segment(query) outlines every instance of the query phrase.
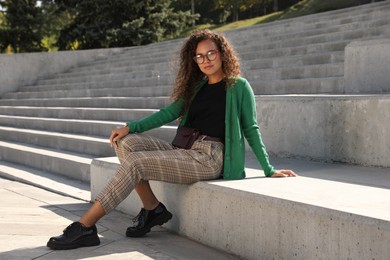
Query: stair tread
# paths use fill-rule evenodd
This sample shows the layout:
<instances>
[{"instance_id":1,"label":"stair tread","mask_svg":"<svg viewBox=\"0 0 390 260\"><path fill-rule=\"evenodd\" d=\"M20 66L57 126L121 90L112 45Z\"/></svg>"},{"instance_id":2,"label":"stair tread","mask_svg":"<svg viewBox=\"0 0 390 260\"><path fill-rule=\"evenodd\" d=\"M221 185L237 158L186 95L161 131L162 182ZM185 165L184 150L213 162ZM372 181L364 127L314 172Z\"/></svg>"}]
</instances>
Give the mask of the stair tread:
<instances>
[{"instance_id":1,"label":"stair tread","mask_svg":"<svg viewBox=\"0 0 390 260\"><path fill-rule=\"evenodd\" d=\"M277 199L297 202L302 206L312 206L335 210L383 220L390 221L390 177L388 169L372 167L367 167L337 163L328 163L311 161L289 158L270 158L271 162L280 169L285 168L293 169L300 176L296 178L285 178L283 179L265 178L257 160L251 152L248 152L246 158L246 169L247 177L243 180L227 181L215 180L197 183L196 185L209 189L222 189L229 193L233 192L237 194L237 197L255 196L259 195ZM97 158L93 163L95 166L113 169L119 163L116 157ZM274 185L276 181L278 185Z\"/></svg>"},{"instance_id":2,"label":"stair tread","mask_svg":"<svg viewBox=\"0 0 390 260\"><path fill-rule=\"evenodd\" d=\"M62 175L54 174L44 171L31 168L18 164L7 162L0 160L0 176L5 178L33 185L55 193L87 201L91 201L90 184L85 182L77 180L68 178Z\"/></svg>"},{"instance_id":3,"label":"stair tread","mask_svg":"<svg viewBox=\"0 0 390 260\"><path fill-rule=\"evenodd\" d=\"M6 126L0 126L0 129L10 131L19 132L28 134L28 133L32 134L39 135L51 136L61 138L68 138L77 139L102 143L109 143L109 140L106 138L95 136L89 136L78 134L62 133L51 131L40 130L34 129L10 127ZM104 123L106 122L101 122Z\"/></svg>"},{"instance_id":4,"label":"stair tread","mask_svg":"<svg viewBox=\"0 0 390 260\"><path fill-rule=\"evenodd\" d=\"M42 155L42 156L46 156L66 159L89 165L94 157L84 154L82 154L55 149L54 149L32 145L27 145L27 144L11 142L0 140L0 146L3 150L6 147L13 149Z\"/></svg>"}]
</instances>

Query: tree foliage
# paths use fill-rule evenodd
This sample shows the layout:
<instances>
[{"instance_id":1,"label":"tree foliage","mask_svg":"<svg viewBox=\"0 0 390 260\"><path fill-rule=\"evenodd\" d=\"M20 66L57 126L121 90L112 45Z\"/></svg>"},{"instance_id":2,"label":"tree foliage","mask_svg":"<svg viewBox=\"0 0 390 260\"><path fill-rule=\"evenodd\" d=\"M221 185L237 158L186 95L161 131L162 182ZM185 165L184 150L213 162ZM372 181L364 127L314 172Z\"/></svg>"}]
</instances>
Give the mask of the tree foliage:
<instances>
[{"instance_id":1,"label":"tree foliage","mask_svg":"<svg viewBox=\"0 0 390 260\"><path fill-rule=\"evenodd\" d=\"M0 0L0 6L4 9L0 10L0 51L3 52L10 45L14 52L39 51L50 49L83 49L117 47L121 47L145 44L175 37L193 25L196 20L200 24L223 24L227 22L251 18L271 13L277 10L282 10L295 4L300 0L148 0L14 0ZM362 0L349 0L353 1L364 1Z\"/></svg>"},{"instance_id":2,"label":"tree foliage","mask_svg":"<svg viewBox=\"0 0 390 260\"><path fill-rule=\"evenodd\" d=\"M39 7L37 5L37 1L33 0L20 0L16 1L12 0L1 0L0 3L1 7L5 10L4 15L6 22L0 30L0 46L2 53L9 45L14 52L29 52L44 51L45 49L42 45L42 40L43 36L42 27L44 18Z\"/></svg>"},{"instance_id":3,"label":"tree foliage","mask_svg":"<svg viewBox=\"0 0 390 260\"><path fill-rule=\"evenodd\" d=\"M300 0L196 0L192 0L195 6L195 12L200 14L199 24L205 24L203 23L221 24L229 21L233 21L252 18L268 14L291 6ZM185 0L176 0L174 3L175 8L179 10L191 10L191 1Z\"/></svg>"},{"instance_id":4,"label":"tree foliage","mask_svg":"<svg viewBox=\"0 0 390 260\"><path fill-rule=\"evenodd\" d=\"M198 17L195 15L191 15L189 11L174 11L170 5L172 0L146 0L142 1L130 0L99 0L67 1L65 0L60 3L69 10L75 10L75 17L73 21L61 31L59 39L59 45L60 49L72 49L76 46L80 49L115 47L121 47L135 45L145 44L158 41L170 36L174 36L179 33L193 22Z\"/></svg>"}]
</instances>

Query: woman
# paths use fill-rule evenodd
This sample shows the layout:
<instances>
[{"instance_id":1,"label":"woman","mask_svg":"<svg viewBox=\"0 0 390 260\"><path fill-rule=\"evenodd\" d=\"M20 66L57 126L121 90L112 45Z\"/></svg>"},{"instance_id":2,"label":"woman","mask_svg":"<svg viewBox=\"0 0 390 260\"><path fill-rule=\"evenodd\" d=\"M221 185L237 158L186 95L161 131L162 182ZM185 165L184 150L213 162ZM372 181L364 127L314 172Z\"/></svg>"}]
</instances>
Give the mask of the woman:
<instances>
[{"instance_id":1,"label":"woman","mask_svg":"<svg viewBox=\"0 0 390 260\"><path fill-rule=\"evenodd\" d=\"M117 155L121 163L115 175L99 195L90 209L76 222L67 227L62 235L50 238L47 246L53 249L70 249L79 247L96 245L100 243L95 225L99 219L112 210L135 189L144 206L134 221L134 225L129 227L126 232L127 237L137 237L145 235L154 226L163 224L171 219L172 215L154 195L148 181L155 180L175 183L188 184L199 181L216 179L223 175L223 179L245 179L245 148L243 135L245 136L267 177L282 177L297 176L292 170L275 170L271 165L257 125L255 102L253 92L248 82L240 76L239 63L234 50L224 36L207 30L201 30L193 33L184 44L180 53L180 63L172 96L173 100L171 105L141 120L127 123L124 127L111 131L110 144L115 147ZM179 126L189 126L200 130L201 134L189 149L180 149L165 141L139 133L164 125L179 118L181 119Z\"/></svg>"}]
</instances>

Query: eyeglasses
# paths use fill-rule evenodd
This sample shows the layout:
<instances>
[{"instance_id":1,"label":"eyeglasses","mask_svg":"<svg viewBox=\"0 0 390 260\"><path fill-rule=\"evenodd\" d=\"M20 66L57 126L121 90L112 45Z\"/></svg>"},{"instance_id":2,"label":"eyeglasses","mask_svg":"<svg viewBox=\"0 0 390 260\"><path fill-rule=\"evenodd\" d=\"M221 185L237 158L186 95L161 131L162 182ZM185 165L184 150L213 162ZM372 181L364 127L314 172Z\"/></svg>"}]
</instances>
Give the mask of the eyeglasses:
<instances>
[{"instance_id":1,"label":"eyeglasses","mask_svg":"<svg viewBox=\"0 0 390 260\"><path fill-rule=\"evenodd\" d=\"M193 57L194 61L198 64L203 64L205 62L205 58L207 58L208 61L214 61L216 59L218 51L216 50L209 50L206 55L201 54L197 54L197 55Z\"/></svg>"}]
</instances>

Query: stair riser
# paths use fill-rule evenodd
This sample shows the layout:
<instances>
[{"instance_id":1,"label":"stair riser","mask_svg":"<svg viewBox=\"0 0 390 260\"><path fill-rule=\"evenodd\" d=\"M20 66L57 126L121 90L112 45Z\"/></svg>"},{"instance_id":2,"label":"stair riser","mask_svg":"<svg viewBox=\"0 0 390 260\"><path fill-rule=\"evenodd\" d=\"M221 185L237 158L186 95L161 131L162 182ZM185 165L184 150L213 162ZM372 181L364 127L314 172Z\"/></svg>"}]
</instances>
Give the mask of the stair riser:
<instances>
[{"instance_id":1,"label":"stair riser","mask_svg":"<svg viewBox=\"0 0 390 260\"><path fill-rule=\"evenodd\" d=\"M82 83L88 81L96 82L104 80L105 81L112 79L118 80L123 79L130 79L167 76L173 76L176 71L167 69L169 65L166 63L158 69L155 68L151 70L146 69L142 71L142 67L139 68L140 70L133 72L121 72L105 73L105 70L96 71L82 74L81 73L75 74L73 78L69 77L60 77L56 79L44 80L39 81L37 85L63 84ZM243 67L248 70L253 69L283 67L301 65L322 64L338 62L343 62L344 58L343 52L336 53L327 53L315 55L310 53L306 56L295 56L293 57L283 56L278 59L273 58L271 59L266 59L243 61Z\"/></svg>"},{"instance_id":2,"label":"stair riser","mask_svg":"<svg viewBox=\"0 0 390 260\"><path fill-rule=\"evenodd\" d=\"M345 40L351 41L351 40L375 36L383 33L383 29L389 27L390 21L386 24L383 20L376 23L378 24L366 25L368 28L344 31L339 31L310 36L293 36L289 35L285 36L280 36L269 39L266 38L262 39L252 39L255 37L253 36L244 37L247 41L240 40L236 45L234 41L231 42L238 47L236 47L238 52L251 52L255 51L294 47ZM149 64L147 65L163 62L171 63L177 54L173 51L166 53L162 56L157 57L150 54L146 56L128 56L130 57L122 56L121 59L110 62L103 63L101 60L100 65L94 63L88 65L91 66L92 64L94 69L99 69L106 70L110 68L127 67L137 66L140 64ZM79 72L84 70L88 71L89 67L80 67L77 71ZM155 70L165 71L164 67L158 66ZM254 41L258 44L253 45Z\"/></svg>"},{"instance_id":3,"label":"stair riser","mask_svg":"<svg viewBox=\"0 0 390 260\"><path fill-rule=\"evenodd\" d=\"M373 8L361 7L359 6L355 12L345 9L326 13L309 15L297 18L273 22L273 24L264 24L242 29L243 32L249 36L256 31L260 32L256 35L262 36L266 36L291 33L291 31L298 32L309 31L311 30L351 23L368 21L379 16L386 16L389 11L390 7L387 3L382 6L378 6ZM227 35L231 38L239 40L239 36L234 32L231 33L227 32Z\"/></svg>"},{"instance_id":4,"label":"stair riser","mask_svg":"<svg viewBox=\"0 0 390 260\"><path fill-rule=\"evenodd\" d=\"M338 69L333 69L337 66L335 66L324 64L324 66L315 68L314 69L310 67L294 68L289 67L283 68L278 68L268 71L248 70L247 75L249 79L253 79L262 78L267 80L270 79L278 79L301 78L317 78L321 77L342 76L343 74L343 62L342 64L337 65ZM165 83L169 83L169 79L166 75L160 76L153 75L148 76L148 73L136 73L138 74L113 75L111 79L115 79L115 81L124 81L129 82L133 80L153 80L157 81L160 79ZM64 84L76 84L85 82L89 82L89 84L107 82L107 85L110 84L110 79L103 76L92 76L85 79L80 78L70 79L60 79L56 81L52 80L53 84L61 85Z\"/></svg>"},{"instance_id":5,"label":"stair riser","mask_svg":"<svg viewBox=\"0 0 390 260\"><path fill-rule=\"evenodd\" d=\"M254 80L279 80L294 79L315 78L319 78L334 77L343 76L343 64L337 64L333 65L319 66L314 66L290 68L271 69L263 70L255 70L247 71L245 75L249 81Z\"/></svg>"},{"instance_id":6,"label":"stair riser","mask_svg":"<svg viewBox=\"0 0 390 260\"><path fill-rule=\"evenodd\" d=\"M365 24L360 21L354 24L342 26L338 29L333 29L328 32L318 31L324 35L315 35L315 32L306 33L309 35L297 33L292 35L288 34L285 34L268 38L262 38L260 42L265 43L269 42L268 48L275 45L275 41L279 41L285 44L287 39L292 42L293 45L305 45L327 41L331 41L345 39L352 39L376 35L380 32L380 27L387 26L390 22L390 18L385 18L380 20ZM174 52L165 52L162 50L158 53L164 53L156 57L156 54L150 53L146 55L138 56L130 55L132 56L121 55L122 58L111 61L109 66L103 64L103 60L96 63L87 64L90 66L99 67L98 63L102 63L101 69L110 68L118 66L127 66L136 65L140 62L144 63L149 61L152 63L161 62L165 62L173 57ZM248 47L247 45L253 43L253 39L246 42L241 40L238 49L240 51L249 51L253 50L253 47ZM258 44L254 48L261 49ZM84 70L81 66L77 71ZM303 42L302 41L306 36L307 40ZM363 27L365 29L354 29ZM350 31L343 31L348 29ZM300 39L293 39L296 37ZM131 62L127 61L131 59Z\"/></svg>"},{"instance_id":7,"label":"stair riser","mask_svg":"<svg viewBox=\"0 0 390 260\"><path fill-rule=\"evenodd\" d=\"M156 109L164 107L170 104L169 98L140 98L136 99L126 98L112 98L108 99L106 98L101 100L93 99L56 99L58 100L53 99L33 100L35 99L19 100L0 100L0 106L17 106L21 105L26 106L39 106L56 107L60 106L65 107L93 107L130 108L143 108Z\"/></svg>"},{"instance_id":8,"label":"stair riser","mask_svg":"<svg viewBox=\"0 0 390 260\"><path fill-rule=\"evenodd\" d=\"M90 180L90 167L89 163L87 164L59 158L37 154L10 148L6 147L1 147L0 152L0 159L11 162L53 173L62 175L87 182L91 181Z\"/></svg>"},{"instance_id":9,"label":"stair riser","mask_svg":"<svg viewBox=\"0 0 390 260\"><path fill-rule=\"evenodd\" d=\"M254 51L284 48L302 46L331 42L342 41L349 41L381 35L384 30L388 25L385 26L369 29L352 31L348 32L339 33L322 35L305 38L293 39L288 39L283 41L279 41L254 45L245 47L245 51ZM251 42L253 43L253 39ZM240 51L240 49L237 50Z\"/></svg>"},{"instance_id":10,"label":"stair riser","mask_svg":"<svg viewBox=\"0 0 390 260\"><path fill-rule=\"evenodd\" d=\"M48 120L40 119L29 119L23 118L11 117L9 118L0 118L0 125L6 128L0 127L1 139L6 140L10 140L20 142L23 140L23 142L45 146L56 148L60 148L66 146L70 146L69 152L70 151L80 152L84 151L88 154L94 154L102 157L104 153L112 155L111 150L107 148L108 141L111 131L124 125L124 123L110 123L98 122L57 120L53 119ZM80 144L83 148L79 151L76 137L73 138L65 136L54 136L43 133L24 132L17 133L13 128L38 130L61 133L85 135L89 137L100 137L104 140L90 140L86 138L78 137L82 139ZM175 126L173 122L170 127L160 129L159 132L171 131L175 131ZM94 148L84 147L91 143L91 145L96 141L102 148L97 150ZM77 142L70 145L66 144L67 140L70 142ZM14 130L16 134L11 134ZM43 139L47 137L47 141ZM41 138L44 142L40 142ZM74 148L75 150L70 150Z\"/></svg>"},{"instance_id":11,"label":"stair riser","mask_svg":"<svg viewBox=\"0 0 390 260\"><path fill-rule=\"evenodd\" d=\"M126 122L140 119L145 117L159 110L152 110L148 111L136 110L99 109L75 108L42 108L28 107L24 108L10 107L0 107L0 114L5 115L15 116L38 117L51 118L74 119L99 120L115 121L122 122ZM2 123L11 126L15 123L18 121L12 118L6 119L2 119ZM35 122L35 118L30 119ZM32 124L29 120L28 124Z\"/></svg>"},{"instance_id":12,"label":"stair riser","mask_svg":"<svg viewBox=\"0 0 390 260\"><path fill-rule=\"evenodd\" d=\"M85 74L84 76L71 78L62 78L45 80L41 80L36 84L39 85L63 84L68 84L88 82L98 82L102 81L121 80L127 80L143 78L153 78L168 77L172 77L172 71L168 70L166 68L162 70L142 71L135 72L119 73L104 74L102 75L98 74L92 75L94 74Z\"/></svg>"},{"instance_id":13,"label":"stair riser","mask_svg":"<svg viewBox=\"0 0 390 260\"><path fill-rule=\"evenodd\" d=\"M332 33L349 30L353 30L378 26L388 23L388 13L390 8L388 7L380 11L376 11L368 14L366 13L351 17L349 13L347 18L343 17L334 19L327 19L319 22L317 16L314 21L297 21L291 20L288 24L286 19L284 23L272 25L266 27L262 26L256 30L250 30L246 31L245 34L248 38L245 39L253 38L255 39L260 38L268 40L278 40L287 39L293 37L305 37L320 34ZM239 41L235 36L230 37ZM245 41L244 44L250 43L250 41ZM256 29L256 27L252 28Z\"/></svg>"},{"instance_id":14,"label":"stair riser","mask_svg":"<svg viewBox=\"0 0 390 260\"><path fill-rule=\"evenodd\" d=\"M347 41L338 41L340 42L335 42L319 44L316 44L308 46L301 46L297 47L285 48L266 50L251 51L241 52L239 50L239 56L244 62L248 62L253 60L262 59L271 59L275 57L280 57L296 55L304 55L318 53L335 52L344 51L345 47L349 42Z\"/></svg>"},{"instance_id":15,"label":"stair riser","mask_svg":"<svg viewBox=\"0 0 390 260\"><path fill-rule=\"evenodd\" d=\"M373 215L368 208L370 203L384 203L382 207L388 208L387 191L379 191L384 189L368 190L373 187L353 184L355 180L348 180L344 184L333 177L330 182L316 178L299 177L299 179L278 181L260 177L260 171L247 168L247 173L253 171L253 175L245 180L226 182L216 181L200 182L190 185L173 184L159 181L149 181L154 193L176 214L165 226L169 230L192 238L203 243L240 256L246 259L387 259L390 252L388 245L390 241L390 222L384 212L382 218ZM119 163L113 161L95 159L91 166L91 196L93 201L114 175ZM134 216L142 205L137 194L132 192L116 209ZM341 166L330 165L317 168L314 166L310 169L321 177L324 171L331 172L338 177L345 169ZM338 209L334 206L340 199L340 195L334 191L342 191L344 199ZM312 197L313 202L307 203L307 197ZM236 221L245 219L245 223ZM297 165L288 164L289 168ZM366 206L366 211L360 210Z\"/></svg>"},{"instance_id":16,"label":"stair riser","mask_svg":"<svg viewBox=\"0 0 390 260\"><path fill-rule=\"evenodd\" d=\"M344 63L344 52L337 52L335 53L328 53L312 55L300 56L302 55L296 56L288 57L277 59L264 59L245 61L242 62L242 67L244 71L251 70L276 68L294 66L302 66L323 64L336 63Z\"/></svg>"},{"instance_id":17,"label":"stair riser","mask_svg":"<svg viewBox=\"0 0 390 260\"><path fill-rule=\"evenodd\" d=\"M167 57L163 62L147 64L142 63L137 65L130 66L129 64L124 63L117 67L112 67L108 62L106 67L98 68L100 67L86 67L85 70L81 69L77 69L76 71L72 72L64 73L56 75L55 78L66 78L83 77L86 75L95 75L114 74L129 73L133 72L158 71L167 71L171 67L168 61L170 57Z\"/></svg>"},{"instance_id":18,"label":"stair riser","mask_svg":"<svg viewBox=\"0 0 390 260\"><path fill-rule=\"evenodd\" d=\"M258 119L264 140L269 152L281 157L304 158L332 162L341 162L351 164L358 164L366 166L390 167L389 155L390 149L390 136L387 131L390 127L390 95L358 96L313 96L260 96L256 98Z\"/></svg>"},{"instance_id":19,"label":"stair riser","mask_svg":"<svg viewBox=\"0 0 390 260\"><path fill-rule=\"evenodd\" d=\"M9 94L4 95L4 98L9 99L20 98L18 99L37 98L62 98L69 97L69 98L92 97L153 97L170 96L172 88L171 86L162 86L160 87L152 87L130 88L125 88L97 89L83 90L71 89L67 91L60 90L56 91L25 92L7 93ZM37 88L34 90L38 90Z\"/></svg>"},{"instance_id":20,"label":"stair riser","mask_svg":"<svg viewBox=\"0 0 390 260\"><path fill-rule=\"evenodd\" d=\"M323 79L295 80L269 81L250 81L253 90L256 95L267 95L274 94L272 95L287 94L323 94L327 93L338 94L345 94L345 86L343 78L325 78Z\"/></svg>"},{"instance_id":21,"label":"stair riser","mask_svg":"<svg viewBox=\"0 0 390 260\"><path fill-rule=\"evenodd\" d=\"M261 40L265 42L267 41L271 42L284 40L289 39L298 38L313 37L313 36L329 34L340 33L347 31L350 31L364 29L369 29L375 27L382 26L390 24L390 20L387 14L382 17L378 19L378 17L374 20L370 20L366 18L367 22L363 21L356 21L351 23L343 24L338 24L332 27L328 27L322 28L323 25L320 26L320 28L316 28L312 30L307 30L300 32L294 32L288 31L284 34L267 36L261 38ZM253 34L252 37L255 37L259 35ZM250 44L250 42L247 43Z\"/></svg>"},{"instance_id":22,"label":"stair riser","mask_svg":"<svg viewBox=\"0 0 390 260\"><path fill-rule=\"evenodd\" d=\"M30 92L41 91L64 90L73 89L89 89L116 88L137 87L164 86L168 85L172 87L173 81L171 77L163 77L155 78L148 78L128 80L114 80L91 82L87 82L71 84L42 85L34 86L30 86L21 88L22 91Z\"/></svg>"}]
</instances>

